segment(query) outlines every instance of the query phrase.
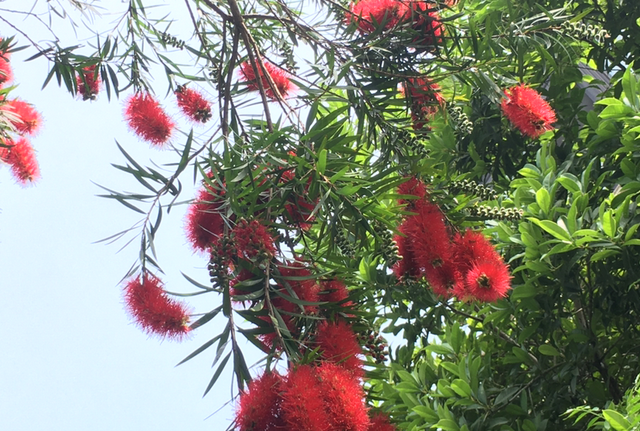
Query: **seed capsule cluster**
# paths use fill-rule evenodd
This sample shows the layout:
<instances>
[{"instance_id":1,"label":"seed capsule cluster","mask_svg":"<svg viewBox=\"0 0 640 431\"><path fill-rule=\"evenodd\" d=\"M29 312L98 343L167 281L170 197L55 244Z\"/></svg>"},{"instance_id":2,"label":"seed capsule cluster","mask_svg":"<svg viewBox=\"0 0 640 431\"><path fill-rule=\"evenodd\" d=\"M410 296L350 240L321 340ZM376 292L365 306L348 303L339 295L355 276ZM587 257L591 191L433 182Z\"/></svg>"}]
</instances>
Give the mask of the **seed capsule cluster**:
<instances>
[{"instance_id":1,"label":"seed capsule cluster","mask_svg":"<svg viewBox=\"0 0 640 431\"><path fill-rule=\"evenodd\" d=\"M606 39L611 37L606 30L599 26L587 25L582 22L571 22L567 21L562 24L561 28L565 34L569 35L575 38L590 41L598 44L602 43Z\"/></svg>"},{"instance_id":2,"label":"seed capsule cluster","mask_svg":"<svg viewBox=\"0 0 640 431\"><path fill-rule=\"evenodd\" d=\"M384 363L388 356L387 343L385 339L378 332L370 329L366 334L359 334L360 341L366 354L372 357L378 365L379 364Z\"/></svg>"},{"instance_id":3,"label":"seed capsule cluster","mask_svg":"<svg viewBox=\"0 0 640 431\"><path fill-rule=\"evenodd\" d=\"M406 148L412 152L415 155L423 157L428 157L429 152L425 146L423 141L415 138L411 138L407 140L406 139L405 144Z\"/></svg>"},{"instance_id":4,"label":"seed capsule cluster","mask_svg":"<svg viewBox=\"0 0 640 431\"><path fill-rule=\"evenodd\" d=\"M388 266L391 267L397 263L401 258L399 254L399 250L397 245L393 239L393 233L387 229L382 225L377 223L372 226L380 242L380 247L383 258L386 260Z\"/></svg>"},{"instance_id":5,"label":"seed capsule cluster","mask_svg":"<svg viewBox=\"0 0 640 431\"><path fill-rule=\"evenodd\" d=\"M170 34L165 32L160 32L159 34L159 38L161 42L165 44L182 50L183 49L185 45L185 41L181 40Z\"/></svg>"},{"instance_id":6,"label":"seed capsule cluster","mask_svg":"<svg viewBox=\"0 0 640 431\"><path fill-rule=\"evenodd\" d=\"M470 135L473 131L473 123L470 121L468 116L463 111L461 107L457 106L450 106L448 109L449 119L450 117L450 123L456 134L463 136Z\"/></svg>"},{"instance_id":7,"label":"seed capsule cluster","mask_svg":"<svg viewBox=\"0 0 640 431\"><path fill-rule=\"evenodd\" d=\"M523 215L523 211L519 209L513 208L508 208L492 207L484 205L474 206L475 207L468 208L469 215L476 217L480 217L485 219L494 220L503 220L516 221L521 219Z\"/></svg>"},{"instance_id":8,"label":"seed capsule cluster","mask_svg":"<svg viewBox=\"0 0 640 431\"><path fill-rule=\"evenodd\" d=\"M212 245L211 252L211 256L208 265L210 280L213 285L226 286L230 280L230 274L229 270L230 258L235 252L233 241L229 236L225 235L220 238L216 244Z\"/></svg>"},{"instance_id":9,"label":"seed capsule cluster","mask_svg":"<svg viewBox=\"0 0 640 431\"><path fill-rule=\"evenodd\" d=\"M479 184L472 180L465 180L459 181L453 181L449 188L451 192L456 193L461 193L470 194L476 196L485 201L497 199L497 193L492 189L484 185Z\"/></svg>"},{"instance_id":10,"label":"seed capsule cluster","mask_svg":"<svg viewBox=\"0 0 640 431\"><path fill-rule=\"evenodd\" d=\"M347 257L351 258L355 257L355 248L353 244L348 239L344 229L339 229L335 236L335 240L336 244L343 255Z\"/></svg>"}]
</instances>

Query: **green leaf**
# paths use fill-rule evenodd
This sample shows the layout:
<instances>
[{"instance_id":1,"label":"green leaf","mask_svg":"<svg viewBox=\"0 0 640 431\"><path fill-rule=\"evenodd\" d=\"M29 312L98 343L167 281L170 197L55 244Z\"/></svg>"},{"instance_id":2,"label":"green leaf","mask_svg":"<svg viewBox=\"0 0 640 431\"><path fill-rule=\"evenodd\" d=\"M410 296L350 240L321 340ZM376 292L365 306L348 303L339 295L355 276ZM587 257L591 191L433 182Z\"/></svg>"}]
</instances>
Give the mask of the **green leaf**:
<instances>
[{"instance_id":1,"label":"green leaf","mask_svg":"<svg viewBox=\"0 0 640 431\"><path fill-rule=\"evenodd\" d=\"M505 389L495 398L494 405L498 406L510 401L520 389L519 387L510 387Z\"/></svg>"},{"instance_id":2,"label":"green leaf","mask_svg":"<svg viewBox=\"0 0 640 431\"><path fill-rule=\"evenodd\" d=\"M539 349L540 353L546 356L560 356L560 352L554 347L550 345L547 344L539 346L538 351Z\"/></svg>"},{"instance_id":3,"label":"green leaf","mask_svg":"<svg viewBox=\"0 0 640 431\"><path fill-rule=\"evenodd\" d=\"M632 67L627 67L622 79L622 83L623 91L624 95L629 103L635 108L639 108L638 103L638 98L636 92L636 79L632 71Z\"/></svg>"},{"instance_id":4,"label":"green leaf","mask_svg":"<svg viewBox=\"0 0 640 431\"><path fill-rule=\"evenodd\" d=\"M530 220L534 223L553 236L558 239L569 242L571 241L571 236L568 231L563 229L556 223L552 221L548 220L541 220L531 217Z\"/></svg>"},{"instance_id":5,"label":"green leaf","mask_svg":"<svg viewBox=\"0 0 640 431\"><path fill-rule=\"evenodd\" d=\"M564 188L573 193L575 192L582 191L582 186L579 179L575 175L567 173L563 173L555 180L561 184Z\"/></svg>"},{"instance_id":6,"label":"green leaf","mask_svg":"<svg viewBox=\"0 0 640 431\"><path fill-rule=\"evenodd\" d=\"M451 383L451 387L459 396L468 398L471 394L471 388L467 382L461 379L456 379Z\"/></svg>"},{"instance_id":7,"label":"green leaf","mask_svg":"<svg viewBox=\"0 0 640 431\"><path fill-rule=\"evenodd\" d=\"M322 175L324 174L326 168L327 158L327 151L326 149L322 149L319 154L318 157L318 161L317 165L318 173Z\"/></svg>"},{"instance_id":8,"label":"green leaf","mask_svg":"<svg viewBox=\"0 0 640 431\"><path fill-rule=\"evenodd\" d=\"M222 361L216 370L205 391L203 395L203 397L207 395L207 394L212 388L218 379L225 367L230 357L232 352L229 352L226 356Z\"/></svg>"},{"instance_id":9,"label":"green leaf","mask_svg":"<svg viewBox=\"0 0 640 431\"><path fill-rule=\"evenodd\" d=\"M544 188L540 188L536 193L536 201L540 207L544 214L548 214L551 207L551 198L548 191Z\"/></svg>"},{"instance_id":10,"label":"green leaf","mask_svg":"<svg viewBox=\"0 0 640 431\"><path fill-rule=\"evenodd\" d=\"M608 237L614 239L616 232L616 222L615 217L613 211L610 209L603 214L602 219L602 227L603 231Z\"/></svg>"},{"instance_id":11,"label":"green leaf","mask_svg":"<svg viewBox=\"0 0 640 431\"><path fill-rule=\"evenodd\" d=\"M617 431L627 431L631 429L631 424L623 415L618 412L614 410L609 409L605 409L602 413L606 421Z\"/></svg>"},{"instance_id":12,"label":"green leaf","mask_svg":"<svg viewBox=\"0 0 640 431\"><path fill-rule=\"evenodd\" d=\"M533 297L538 293L538 289L533 285L522 284L524 285L516 286L513 290L511 294L511 299L513 300L517 299L521 299Z\"/></svg>"},{"instance_id":13,"label":"green leaf","mask_svg":"<svg viewBox=\"0 0 640 431\"><path fill-rule=\"evenodd\" d=\"M458 425L454 420L450 419L440 419L437 424L434 425L430 428L434 429L438 429L444 431L459 431L460 429Z\"/></svg>"}]
</instances>

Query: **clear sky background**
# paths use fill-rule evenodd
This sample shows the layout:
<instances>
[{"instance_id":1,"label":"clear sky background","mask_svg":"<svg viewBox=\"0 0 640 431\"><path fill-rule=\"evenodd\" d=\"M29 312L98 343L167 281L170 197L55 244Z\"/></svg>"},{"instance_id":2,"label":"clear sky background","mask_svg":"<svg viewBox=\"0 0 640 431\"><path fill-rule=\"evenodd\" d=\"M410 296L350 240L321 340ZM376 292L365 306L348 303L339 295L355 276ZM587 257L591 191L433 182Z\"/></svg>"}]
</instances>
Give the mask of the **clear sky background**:
<instances>
[{"instance_id":1,"label":"clear sky background","mask_svg":"<svg viewBox=\"0 0 640 431\"><path fill-rule=\"evenodd\" d=\"M171 150L160 151L137 139L122 120L123 100L108 101L104 93L94 103L75 99L53 81L44 91L41 87L49 67L45 60L22 61L36 52L28 50L13 54L12 64L18 88L10 94L33 104L44 117L44 126L32 142L36 149L42 176L34 186L23 188L15 183L7 166L0 167L0 328L0 431L32 431L225 430L234 417L231 404L209 418L231 398L231 368L203 400L202 394L212 375L213 349L180 366L173 366L221 330L222 319L206 325L181 343L149 337L138 329L124 311L120 281L137 258L138 241L118 253L124 242L108 245L94 242L132 226L141 216L113 201L95 196L103 192L93 182L121 191L140 192L144 190L132 177L111 167L111 163L122 164L126 162L116 146L116 138L136 160L149 167L151 159L159 165L176 159ZM166 275L162 277L168 290L182 292L196 290L181 276L181 271L207 284L206 257L193 254L185 239L183 228L186 205L175 207L164 221L156 242L159 261ZM158 96L184 129L189 124L177 114L173 96L163 98L167 83L163 75L156 78ZM189 302L196 312L205 312L219 305L220 297L205 294ZM197 188L186 175L180 201L194 197ZM30 7L33 3L11 0L0 3L0 8ZM9 36L17 33L0 21L0 36ZM15 23L33 35L38 29L24 21ZM0 10L1 17L12 20L16 17ZM247 359L250 364L259 356L255 352ZM50 38L41 32L39 41ZM61 36L73 35L65 29ZM20 45L27 42L18 35Z\"/></svg>"}]
</instances>

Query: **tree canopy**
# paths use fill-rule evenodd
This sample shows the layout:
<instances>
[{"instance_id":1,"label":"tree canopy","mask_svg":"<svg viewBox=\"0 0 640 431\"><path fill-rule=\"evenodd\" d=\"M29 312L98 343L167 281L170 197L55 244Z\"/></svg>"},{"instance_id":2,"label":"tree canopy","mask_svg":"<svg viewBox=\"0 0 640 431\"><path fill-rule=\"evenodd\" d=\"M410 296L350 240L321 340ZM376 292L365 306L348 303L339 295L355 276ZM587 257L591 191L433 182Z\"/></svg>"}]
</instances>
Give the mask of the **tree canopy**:
<instances>
[{"instance_id":1,"label":"tree canopy","mask_svg":"<svg viewBox=\"0 0 640 431\"><path fill-rule=\"evenodd\" d=\"M120 11L106 2L56 1L39 14L11 1L2 3L2 20L16 31L0 41L0 157L22 184L37 180L37 165L28 138L42 120L32 106L12 96L11 52L24 48L50 61L43 85L59 84L85 104L98 97L125 100L124 118L133 133L130 142L118 143L123 159L114 167L130 175L139 190L131 194L104 187L106 196L140 214L138 259L124 271L123 294L131 317L148 333L179 340L191 331L210 331L211 339L184 358L210 354L216 364L212 376L202 376L206 395L222 373L233 372L237 388L236 419L228 428L243 430L477 430L634 429L638 426L639 296L640 222L640 82L633 63L640 53L640 4L635 1L478 0L460 1L377 0L296 2L187 0L164 6L145 0L127 0ZM209 272L184 278L184 286L164 286L154 243L172 206L189 205L184 235ZM139 143L176 155L167 166L143 166L126 152ZM55 37L62 20L80 31L98 28L87 44ZM260 368L249 369L239 340L244 337L264 353ZM216 297L214 308L190 313L186 300L195 294ZM53 41L44 45L31 39L27 22L37 22L50 29ZM184 116L172 119L163 106L175 102ZM119 14L117 21L103 19L106 12ZM184 291L192 289L177 300L169 292ZM193 183L198 188L195 197L186 189ZM130 228L111 238L125 238Z\"/></svg>"}]
</instances>

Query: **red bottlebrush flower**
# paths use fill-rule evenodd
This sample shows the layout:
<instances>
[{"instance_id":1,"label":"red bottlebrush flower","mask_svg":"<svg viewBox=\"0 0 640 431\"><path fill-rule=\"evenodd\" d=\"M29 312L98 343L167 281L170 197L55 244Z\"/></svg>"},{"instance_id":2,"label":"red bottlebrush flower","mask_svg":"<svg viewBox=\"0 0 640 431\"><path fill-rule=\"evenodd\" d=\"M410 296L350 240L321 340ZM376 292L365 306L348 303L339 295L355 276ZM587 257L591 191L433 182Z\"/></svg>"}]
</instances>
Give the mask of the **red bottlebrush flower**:
<instances>
[{"instance_id":1,"label":"red bottlebrush flower","mask_svg":"<svg viewBox=\"0 0 640 431\"><path fill-rule=\"evenodd\" d=\"M147 273L142 280L138 277L129 280L124 289L126 308L141 328L148 333L176 339L180 339L189 332L188 322L189 318L187 310L183 304L168 297L163 288L162 282L156 277Z\"/></svg>"},{"instance_id":2,"label":"red bottlebrush flower","mask_svg":"<svg viewBox=\"0 0 640 431\"><path fill-rule=\"evenodd\" d=\"M261 67L257 74L250 61L246 61L240 65L240 75L247 84L249 91L259 91L260 88L256 78L260 76L260 81L267 97L272 100L278 100L278 97L263 72ZM278 93L285 99L291 92L295 90L295 86L290 80L290 75L282 69L265 60L263 64L266 71L275 85Z\"/></svg>"},{"instance_id":3,"label":"red bottlebrush flower","mask_svg":"<svg viewBox=\"0 0 640 431\"><path fill-rule=\"evenodd\" d=\"M344 283L338 280L329 280L327 281L322 281L321 286L322 290L320 299L324 302L328 302L334 304L338 304L343 307L351 307L354 303L351 301L347 301L349 297L349 292L347 288Z\"/></svg>"},{"instance_id":4,"label":"red bottlebrush flower","mask_svg":"<svg viewBox=\"0 0 640 431\"><path fill-rule=\"evenodd\" d=\"M464 281L463 274L452 260L443 261L443 264L434 268L426 274L427 280L435 293L443 297L448 298L460 292L460 287L464 288Z\"/></svg>"},{"instance_id":5,"label":"red bottlebrush flower","mask_svg":"<svg viewBox=\"0 0 640 431\"><path fill-rule=\"evenodd\" d=\"M186 218L185 228L189 242L190 242L195 250L204 251L209 250L213 243L224 231L225 222L221 213L224 202L221 197L213 193L207 188L203 188L199 193L195 201L189 207Z\"/></svg>"},{"instance_id":6,"label":"red bottlebrush flower","mask_svg":"<svg viewBox=\"0 0 640 431\"><path fill-rule=\"evenodd\" d=\"M466 284L469 293L479 300L487 302L493 302L505 296L511 287L510 281L511 277L507 266L501 261L488 261L475 264L472 267L466 274Z\"/></svg>"},{"instance_id":7,"label":"red bottlebrush flower","mask_svg":"<svg viewBox=\"0 0 640 431\"><path fill-rule=\"evenodd\" d=\"M519 84L521 85L505 90L505 97L502 101L501 105L502 111L512 124L525 135L534 138L538 137L546 131L553 129L552 123L556 122L556 117L555 113L551 107L541 96L537 91L523 84Z\"/></svg>"},{"instance_id":8,"label":"red bottlebrush flower","mask_svg":"<svg viewBox=\"0 0 640 431\"><path fill-rule=\"evenodd\" d=\"M0 88L6 84L10 83L13 79L13 72L10 64L7 58L5 56L4 58L0 56Z\"/></svg>"},{"instance_id":9,"label":"red bottlebrush flower","mask_svg":"<svg viewBox=\"0 0 640 431\"><path fill-rule=\"evenodd\" d=\"M313 211L318 203L318 199L311 201L307 199L307 194L311 178L309 179L304 187L304 195L300 195L293 189L287 198L287 203L285 203L285 210L288 216L289 221L302 230L306 230L310 229L315 219L315 215L312 215ZM287 184L295 179L295 170L291 169L284 171L281 178L282 184Z\"/></svg>"},{"instance_id":10,"label":"red bottlebrush flower","mask_svg":"<svg viewBox=\"0 0 640 431\"><path fill-rule=\"evenodd\" d=\"M34 135L38 130L42 122L42 119L39 113L34 109L32 105L24 101L17 99L6 102L3 108L15 115L16 119L14 120L10 119L11 123L19 134L25 134Z\"/></svg>"},{"instance_id":11,"label":"red bottlebrush flower","mask_svg":"<svg viewBox=\"0 0 640 431\"><path fill-rule=\"evenodd\" d=\"M377 413L372 416L371 420L371 424L368 431L397 431L396 427L390 423L389 418L386 414L382 413Z\"/></svg>"},{"instance_id":12,"label":"red bottlebrush flower","mask_svg":"<svg viewBox=\"0 0 640 431\"><path fill-rule=\"evenodd\" d=\"M418 130L423 129L428 121L441 109L445 106L444 98L440 95L440 86L426 78L411 78L403 85L402 92L405 96L410 98L411 105L410 109L413 122L413 129Z\"/></svg>"},{"instance_id":13,"label":"red bottlebrush flower","mask_svg":"<svg viewBox=\"0 0 640 431\"><path fill-rule=\"evenodd\" d=\"M401 235L394 236L394 241L398 248L398 253L401 258L392 268L394 274L399 279L407 277L412 278L418 278L420 275L420 268L418 263L416 263L414 254L411 247L411 241L408 237Z\"/></svg>"},{"instance_id":14,"label":"red bottlebrush flower","mask_svg":"<svg viewBox=\"0 0 640 431\"><path fill-rule=\"evenodd\" d=\"M354 378L348 371L330 362L324 362L315 370L320 381L320 390L324 403L330 430L349 431L367 431L371 421L368 416L368 410L364 402L364 392L359 380Z\"/></svg>"},{"instance_id":15,"label":"red bottlebrush flower","mask_svg":"<svg viewBox=\"0 0 640 431\"><path fill-rule=\"evenodd\" d=\"M299 300L310 302L320 302L319 292L320 287L312 276L312 273L299 262L294 262L288 266L282 265L278 267L280 275L278 282L281 288L280 293L289 297L292 296L290 290L295 294ZM280 296L274 294L272 302L276 308L291 313L301 313L301 309L299 305L295 304ZM317 313L318 309L318 305L304 305L304 311L309 314Z\"/></svg>"},{"instance_id":16,"label":"red bottlebrush flower","mask_svg":"<svg viewBox=\"0 0 640 431\"><path fill-rule=\"evenodd\" d=\"M333 323L323 321L318 327L318 333L315 340L316 345L318 346L321 358L325 361L335 363L350 373L353 377L362 377L363 373L363 366L362 359L358 356L362 353L362 349L357 339L356 335L351 328L346 322L340 320Z\"/></svg>"},{"instance_id":17,"label":"red bottlebrush flower","mask_svg":"<svg viewBox=\"0 0 640 431\"><path fill-rule=\"evenodd\" d=\"M398 186L398 194L403 195L408 195L415 196L419 199L427 199L429 196L426 185L420 180L414 177L410 177L407 181L403 183ZM415 199L399 199L398 201L400 205L406 204L410 205L416 201Z\"/></svg>"},{"instance_id":18,"label":"red bottlebrush flower","mask_svg":"<svg viewBox=\"0 0 640 431\"><path fill-rule=\"evenodd\" d=\"M101 77L96 71L96 65L92 65L83 68L82 74L79 74L76 79L76 82L78 93L82 96L83 100L95 100L100 90L101 82Z\"/></svg>"},{"instance_id":19,"label":"red bottlebrush flower","mask_svg":"<svg viewBox=\"0 0 640 431\"><path fill-rule=\"evenodd\" d=\"M241 220L232 230L233 239L237 253L239 258L252 260L257 257L261 257L266 259L270 259L275 255L276 249L274 244L275 240L266 227L257 220L253 220L249 222L245 220Z\"/></svg>"},{"instance_id":20,"label":"red bottlebrush flower","mask_svg":"<svg viewBox=\"0 0 640 431\"><path fill-rule=\"evenodd\" d=\"M20 184L24 185L35 182L40 176L39 168L34 149L27 139L22 138L15 142L9 139L1 141L4 146L0 147L0 160L10 165L14 177Z\"/></svg>"},{"instance_id":21,"label":"red bottlebrush flower","mask_svg":"<svg viewBox=\"0 0 640 431\"><path fill-rule=\"evenodd\" d=\"M254 379L249 383L246 391L241 393L236 413L236 422L238 431L267 431L280 429L284 429L285 424L282 417L281 406L282 398L280 393L283 382L282 377L275 372L265 373L258 378Z\"/></svg>"},{"instance_id":22,"label":"red bottlebrush flower","mask_svg":"<svg viewBox=\"0 0 640 431\"><path fill-rule=\"evenodd\" d=\"M417 201L414 210L417 214L408 216L398 230L409 238L409 247L414 256L414 262L418 264L421 270L427 275L436 268L441 266L452 258L452 250L450 246L449 232L444 221L444 216L440 210L435 204L425 201Z\"/></svg>"},{"instance_id":23,"label":"red bottlebrush flower","mask_svg":"<svg viewBox=\"0 0 640 431\"><path fill-rule=\"evenodd\" d=\"M175 124L162 108L159 103L149 94L140 92L131 96L126 103L125 117L131 130L140 137L145 140L156 146L161 146L168 141L170 137Z\"/></svg>"},{"instance_id":24,"label":"red bottlebrush flower","mask_svg":"<svg viewBox=\"0 0 640 431\"><path fill-rule=\"evenodd\" d=\"M501 257L487 237L480 232L468 229L462 234L459 233L454 236L452 245L457 268L465 274L475 263L489 261L501 261Z\"/></svg>"},{"instance_id":25,"label":"red bottlebrush flower","mask_svg":"<svg viewBox=\"0 0 640 431\"><path fill-rule=\"evenodd\" d=\"M325 396L324 389L320 383L314 367L307 365L302 365L290 370L283 385L281 406L282 416L286 424L286 431L331 431L335 429L330 426L331 417L325 408Z\"/></svg>"},{"instance_id":26,"label":"red bottlebrush flower","mask_svg":"<svg viewBox=\"0 0 640 431\"><path fill-rule=\"evenodd\" d=\"M396 0L361 0L350 5L350 13L346 13L346 20L347 24L356 23L361 34L366 34L374 32L380 25L384 24L384 30L389 29L397 25L399 21L397 13L400 3Z\"/></svg>"},{"instance_id":27,"label":"red bottlebrush flower","mask_svg":"<svg viewBox=\"0 0 640 431\"><path fill-rule=\"evenodd\" d=\"M433 3L422 1L413 1L400 1L398 12L399 19L403 22L410 23L412 29L421 35L413 39L416 48L430 49L435 45L440 45L443 41L443 25L439 15L433 8Z\"/></svg>"},{"instance_id":28,"label":"red bottlebrush flower","mask_svg":"<svg viewBox=\"0 0 640 431\"><path fill-rule=\"evenodd\" d=\"M195 122L205 123L212 117L211 104L200 93L185 86L179 86L175 92L177 99L178 106L186 116Z\"/></svg>"},{"instance_id":29,"label":"red bottlebrush flower","mask_svg":"<svg viewBox=\"0 0 640 431\"><path fill-rule=\"evenodd\" d=\"M454 294L461 300L467 300L474 296L469 291L469 286L466 280L466 275L471 268L477 264L495 262L502 265L502 259L488 238L484 236L481 232L468 229L463 233L459 233L454 236L452 243L455 265L465 281L456 285L454 289Z\"/></svg>"}]
</instances>

